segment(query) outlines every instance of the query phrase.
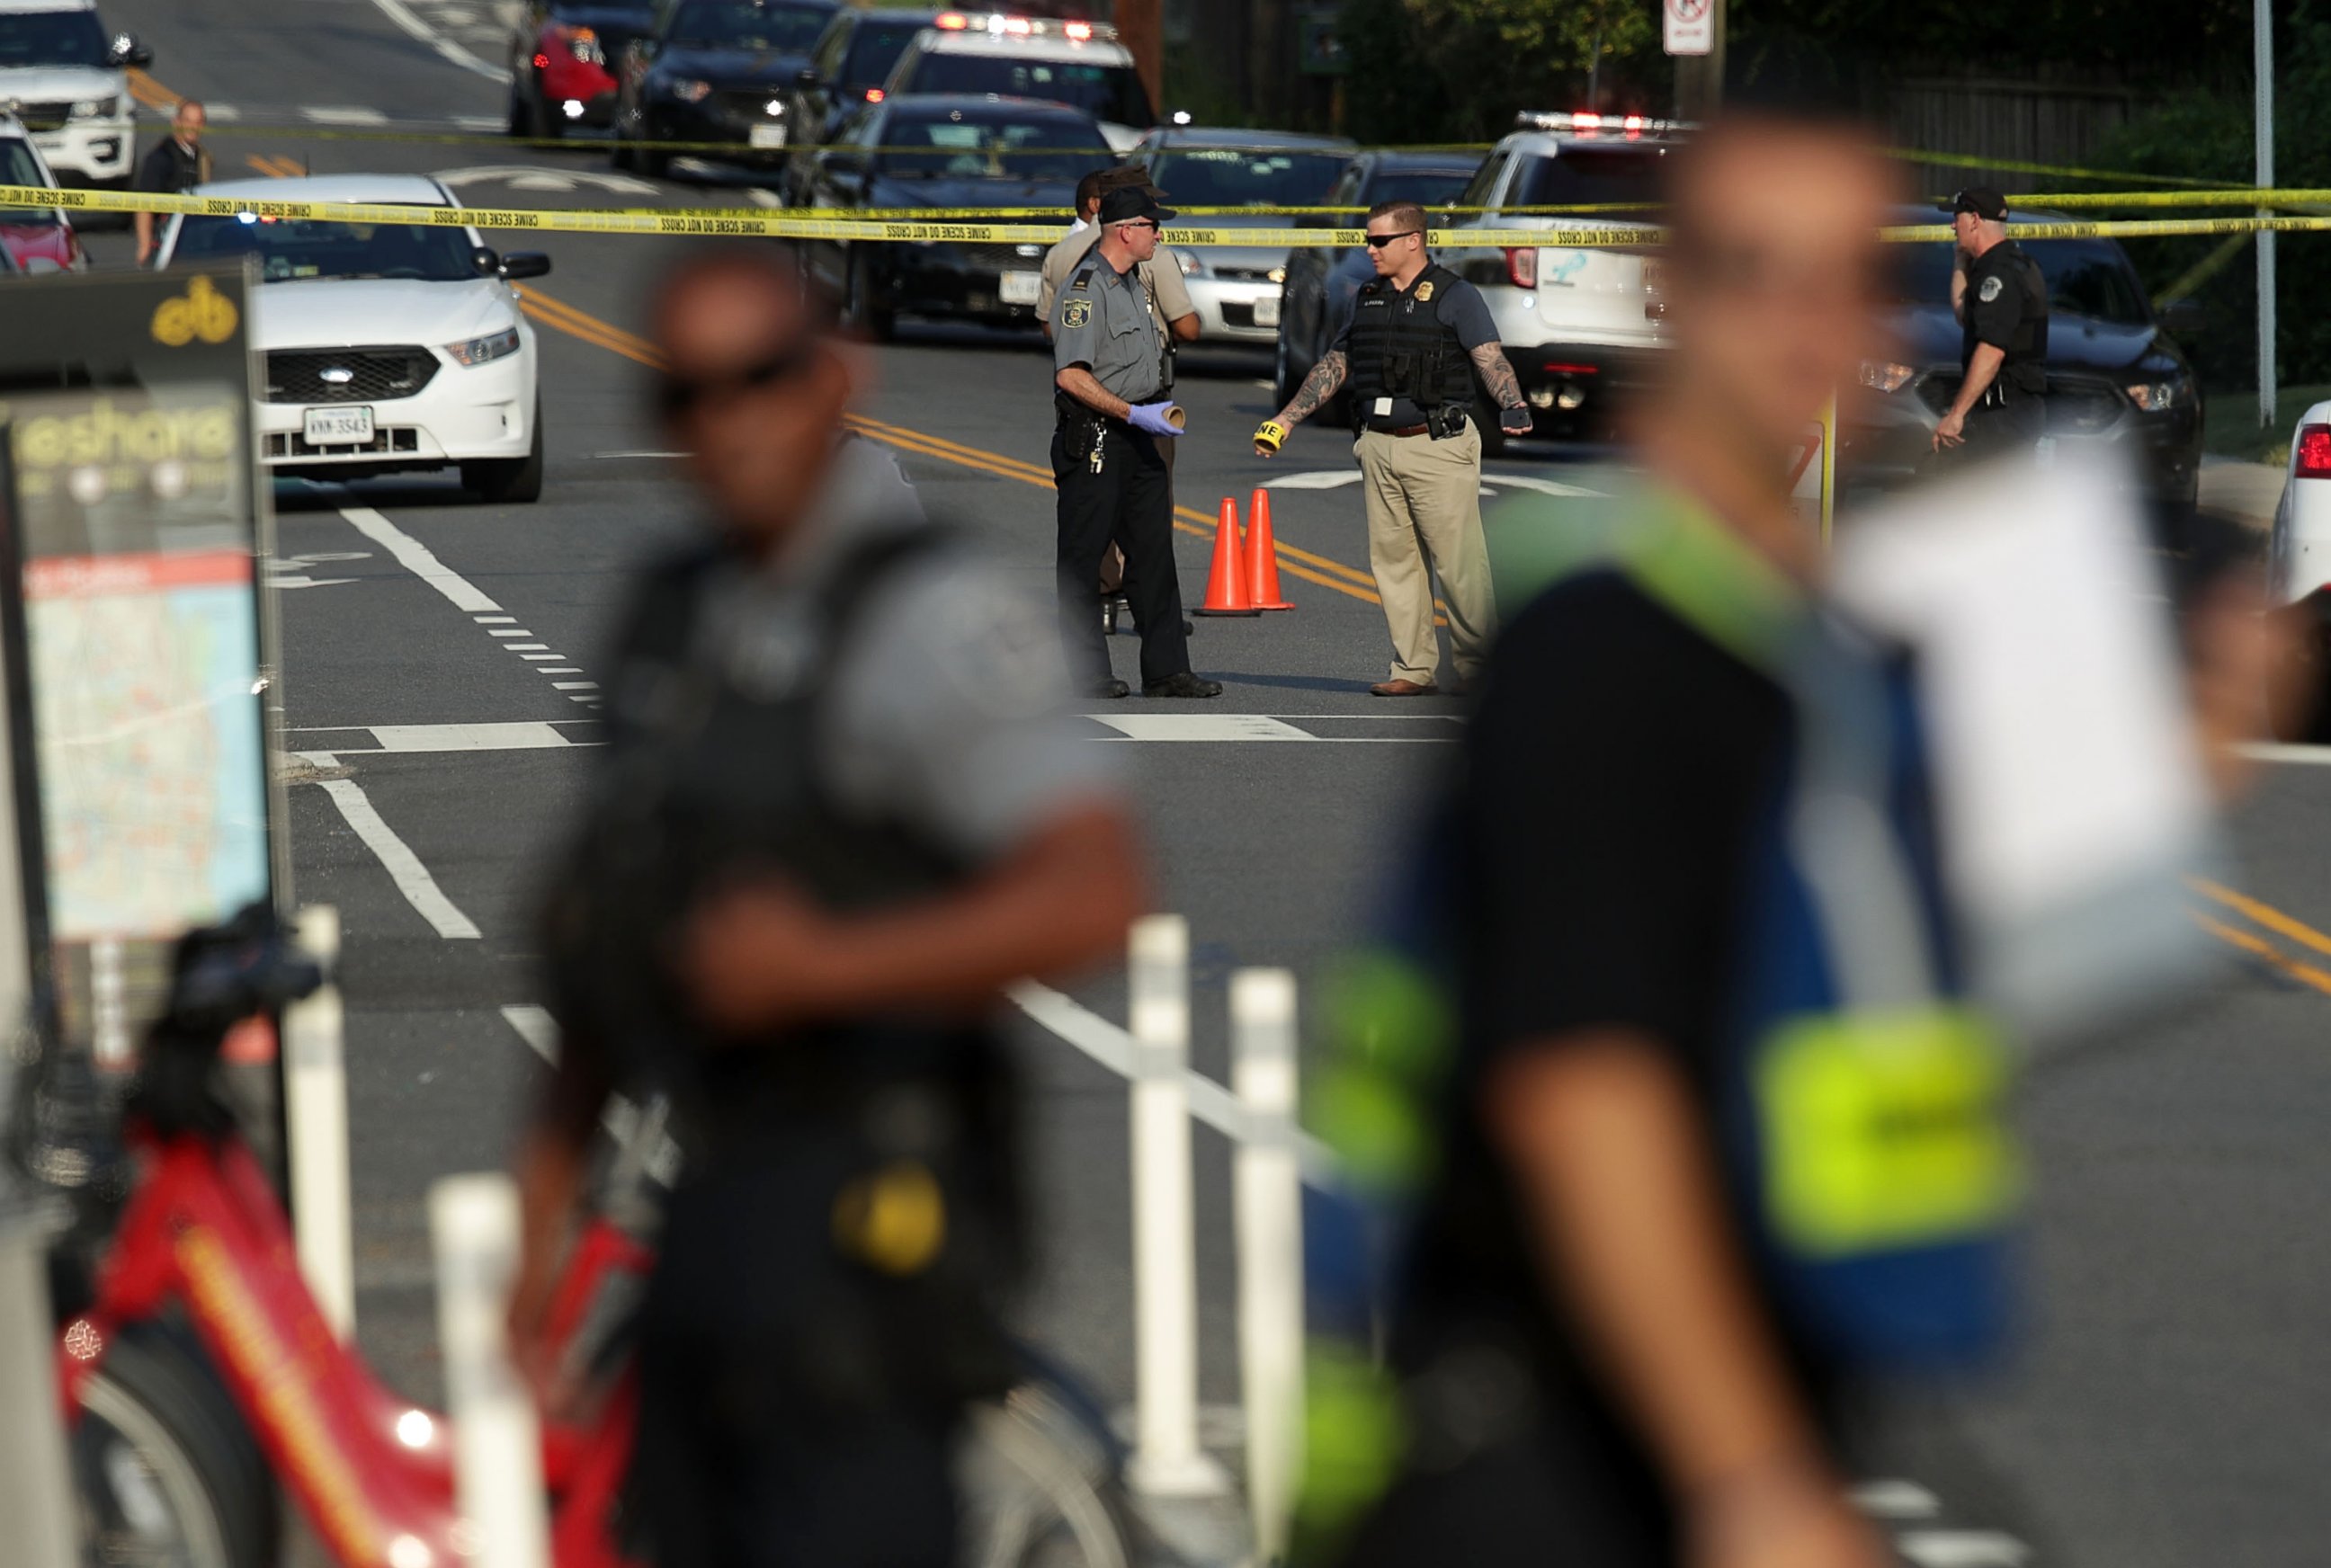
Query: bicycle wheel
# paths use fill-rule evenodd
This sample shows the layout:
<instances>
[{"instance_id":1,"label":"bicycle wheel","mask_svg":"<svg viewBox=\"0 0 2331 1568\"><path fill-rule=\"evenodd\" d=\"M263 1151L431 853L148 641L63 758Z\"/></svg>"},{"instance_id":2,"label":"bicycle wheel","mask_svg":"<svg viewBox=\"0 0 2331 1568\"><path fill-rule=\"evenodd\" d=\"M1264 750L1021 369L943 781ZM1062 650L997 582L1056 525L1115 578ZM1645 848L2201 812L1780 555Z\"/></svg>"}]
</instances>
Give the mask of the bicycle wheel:
<instances>
[{"instance_id":1,"label":"bicycle wheel","mask_svg":"<svg viewBox=\"0 0 2331 1568\"><path fill-rule=\"evenodd\" d=\"M80 1417L70 1447L81 1516L84 1562L93 1568L273 1568L279 1511L272 1478L239 1411L195 1344L160 1324L138 1324L119 1333L82 1389Z\"/></svg>"},{"instance_id":2,"label":"bicycle wheel","mask_svg":"<svg viewBox=\"0 0 2331 1568\"><path fill-rule=\"evenodd\" d=\"M1038 1383L1023 1385L1001 1402L977 1408L958 1464L966 1544L964 1561L976 1568L1132 1568L1137 1560L1131 1512L1118 1479L1111 1449L1053 1391Z\"/></svg>"}]
</instances>

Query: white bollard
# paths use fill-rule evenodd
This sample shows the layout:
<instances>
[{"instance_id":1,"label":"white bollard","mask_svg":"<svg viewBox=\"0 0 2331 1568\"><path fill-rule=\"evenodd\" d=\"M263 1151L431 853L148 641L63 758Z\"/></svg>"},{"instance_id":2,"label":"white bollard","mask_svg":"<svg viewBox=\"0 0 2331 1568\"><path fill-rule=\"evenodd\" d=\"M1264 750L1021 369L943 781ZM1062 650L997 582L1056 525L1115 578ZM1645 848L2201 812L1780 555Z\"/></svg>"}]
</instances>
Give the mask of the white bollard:
<instances>
[{"instance_id":1,"label":"white bollard","mask_svg":"<svg viewBox=\"0 0 2331 1568\"><path fill-rule=\"evenodd\" d=\"M319 905L300 911L297 928L300 944L323 968L324 983L314 993L285 1009L282 1042L287 1149L296 1253L303 1277L326 1321L344 1345L354 1342L355 1307L347 1097L344 1042L344 1007L335 979L341 942L337 908Z\"/></svg>"},{"instance_id":2,"label":"white bollard","mask_svg":"<svg viewBox=\"0 0 2331 1568\"><path fill-rule=\"evenodd\" d=\"M1246 969L1233 974L1230 993L1232 1088L1246 1115L1245 1136L1234 1145L1232 1177L1238 1266L1238 1325L1245 1429L1248 1493L1258 1564L1283 1561L1301 1468L1304 1325L1300 1168L1297 1143L1298 1066L1295 978L1284 969Z\"/></svg>"},{"instance_id":3,"label":"white bollard","mask_svg":"<svg viewBox=\"0 0 2331 1568\"><path fill-rule=\"evenodd\" d=\"M549 1560L547 1515L538 1421L532 1400L510 1363L505 1326L506 1302L517 1270L520 1243L519 1200L515 1182L501 1174L442 1178L429 1189L429 1213L439 1278L438 1323L452 1437L456 1507L477 1544L471 1555L480 1568L545 1568Z\"/></svg>"},{"instance_id":4,"label":"white bollard","mask_svg":"<svg viewBox=\"0 0 2331 1568\"><path fill-rule=\"evenodd\" d=\"M1135 923L1130 936L1130 1023L1137 1055L1131 1093L1130 1134L1135 1314L1137 1430L1127 1477L1135 1489L1153 1497L1197 1497L1218 1493L1225 1478L1199 1448L1195 1250L1190 1120L1185 1075L1189 1032L1187 924L1178 916L1152 916Z\"/></svg>"},{"instance_id":5,"label":"white bollard","mask_svg":"<svg viewBox=\"0 0 2331 1568\"><path fill-rule=\"evenodd\" d=\"M28 1211L10 1212L8 1197L0 1193L0 1516L7 1535L6 1561L15 1568L72 1568L81 1561L75 1502L55 1373L55 1335L45 1255L51 1227Z\"/></svg>"}]
</instances>

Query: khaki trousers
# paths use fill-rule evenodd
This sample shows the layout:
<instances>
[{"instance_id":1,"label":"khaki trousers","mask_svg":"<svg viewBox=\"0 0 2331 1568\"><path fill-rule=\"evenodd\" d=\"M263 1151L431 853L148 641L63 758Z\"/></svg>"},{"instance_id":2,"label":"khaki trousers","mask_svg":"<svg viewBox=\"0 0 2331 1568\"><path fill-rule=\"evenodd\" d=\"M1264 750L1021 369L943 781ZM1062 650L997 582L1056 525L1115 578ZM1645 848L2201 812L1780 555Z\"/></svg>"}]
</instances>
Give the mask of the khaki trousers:
<instances>
[{"instance_id":1,"label":"khaki trousers","mask_svg":"<svg viewBox=\"0 0 2331 1568\"><path fill-rule=\"evenodd\" d=\"M1469 423L1462 436L1442 441L1425 435L1397 437L1363 429L1355 444L1365 497L1370 561L1393 643L1391 679L1434 685L1439 663L1433 581L1439 575L1458 677L1470 684L1482 673L1496 620L1489 566L1479 504L1481 451L1479 432Z\"/></svg>"}]
</instances>

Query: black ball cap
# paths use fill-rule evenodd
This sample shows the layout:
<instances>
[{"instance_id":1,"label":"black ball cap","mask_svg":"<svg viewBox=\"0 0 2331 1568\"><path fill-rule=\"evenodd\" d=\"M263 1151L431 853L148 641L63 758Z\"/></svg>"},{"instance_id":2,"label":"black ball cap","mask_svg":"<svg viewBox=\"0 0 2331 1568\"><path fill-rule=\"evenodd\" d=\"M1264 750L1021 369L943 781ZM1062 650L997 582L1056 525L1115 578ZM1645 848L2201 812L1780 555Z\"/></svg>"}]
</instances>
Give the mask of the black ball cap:
<instances>
[{"instance_id":1,"label":"black ball cap","mask_svg":"<svg viewBox=\"0 0 2331 1568\"><path fill-rule=\"evenodd\" d=\"M1956 194L1950 204L1952 214L1968 213L1986 221L1995 222L2005 221L2008 208L2003 195L1995 188L1984 186L1964 188Z\"/></svg>"},{"instance_id":2,"label":"black ball cap","mask_svg":"<svg viewBox=\"0 0 2331 1568\"><path fill-rule=\"evenodd\" d=\"M1103 196L1099 214L1099 223L1103 226L1141 219L1148 219L1162 223L1175 217L1175 211L1159 204L1151 188L1144 186L1130 186L1109 191Z\"/></svg>"}]
</instances>

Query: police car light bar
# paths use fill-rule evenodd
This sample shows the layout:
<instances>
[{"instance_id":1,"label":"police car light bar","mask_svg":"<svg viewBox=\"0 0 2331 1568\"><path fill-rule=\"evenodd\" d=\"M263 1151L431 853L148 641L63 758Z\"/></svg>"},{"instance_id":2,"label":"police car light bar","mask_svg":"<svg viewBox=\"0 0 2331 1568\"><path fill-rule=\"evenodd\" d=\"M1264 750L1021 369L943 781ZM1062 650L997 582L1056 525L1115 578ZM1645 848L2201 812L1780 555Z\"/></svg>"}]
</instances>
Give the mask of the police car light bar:
<instances>
[{"instance_id":1,"label":"police car light bar","mask_svg":"<svg viewBox=\"0 0 2331 1568\"><path fill-rule=\"evenodd\" d=\"M996 13L967 13L948 10L934 17L932 26L949 32L982 32L999 36L1061 36L1073 42L1117 42L1118 35L1114 25L1081 20L1062 21Z\"/></svg>"},{"instance_id":2,"label":"police car light bar","mask_svg":"<svg viewBox=\"0 0 2331 1568\"><path fill-rule=\"evenodd\" d=\"M1516 128L1573 132L1586 135L1618 133L1624 136L1669 135L1699 128L1696 122L1651 119L1638 115L1617 116L1585 112L1522 111L1516 116Z\"/></svg>"}]
</instances>

